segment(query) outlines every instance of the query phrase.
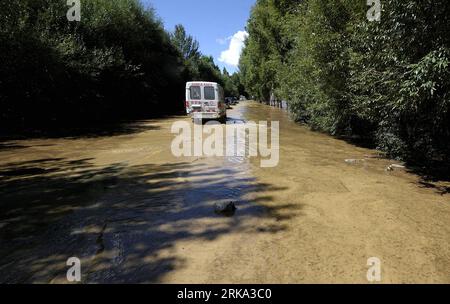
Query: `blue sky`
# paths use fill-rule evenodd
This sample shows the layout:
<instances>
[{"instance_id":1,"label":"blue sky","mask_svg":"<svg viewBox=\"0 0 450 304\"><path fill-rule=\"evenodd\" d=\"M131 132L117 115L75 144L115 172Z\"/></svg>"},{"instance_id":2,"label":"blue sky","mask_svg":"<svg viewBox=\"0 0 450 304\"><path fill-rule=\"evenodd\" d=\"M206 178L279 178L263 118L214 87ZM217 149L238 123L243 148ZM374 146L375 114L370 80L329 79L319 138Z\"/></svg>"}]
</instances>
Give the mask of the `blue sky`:
<instances>
[{"instance_id":1,"label":"blue sky","mask_svg":"<svg viewBox=\"0 0 450 304\"><path fill-rule=\"evenodd\" d=\"M152 5L155 9L157 14L163 21L166 30L173 31L176 24L183 24L189 34L193 35L200 43L201 52L206 55L212 55L217 63L221 68L225 67L231 72L236 71L236 65L243 42L247 36L245 28L251 9L256 0L146 0L141 0L144 5Z\"/></svg>"}]
</instances>

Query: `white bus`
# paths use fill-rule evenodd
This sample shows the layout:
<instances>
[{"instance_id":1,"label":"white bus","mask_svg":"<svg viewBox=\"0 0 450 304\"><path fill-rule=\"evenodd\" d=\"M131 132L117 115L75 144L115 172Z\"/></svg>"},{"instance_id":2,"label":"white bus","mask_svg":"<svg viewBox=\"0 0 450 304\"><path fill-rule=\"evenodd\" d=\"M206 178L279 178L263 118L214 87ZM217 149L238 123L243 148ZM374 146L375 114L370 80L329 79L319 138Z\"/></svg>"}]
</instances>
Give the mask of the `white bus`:
<instances>
[{"instance_id":1,"label":"white bus","mask_svg":"<svg viewBox=\"0 0 450 304\"><path fill-rule=\"evenodd\" d=\"M226 106L224 98L224 89L217 83L211 82L196 81L186 83L186 111L188 115L192 117L192 119L213 120L217 120L223 122L227 120Z\"/></svg>"}]
</instances>

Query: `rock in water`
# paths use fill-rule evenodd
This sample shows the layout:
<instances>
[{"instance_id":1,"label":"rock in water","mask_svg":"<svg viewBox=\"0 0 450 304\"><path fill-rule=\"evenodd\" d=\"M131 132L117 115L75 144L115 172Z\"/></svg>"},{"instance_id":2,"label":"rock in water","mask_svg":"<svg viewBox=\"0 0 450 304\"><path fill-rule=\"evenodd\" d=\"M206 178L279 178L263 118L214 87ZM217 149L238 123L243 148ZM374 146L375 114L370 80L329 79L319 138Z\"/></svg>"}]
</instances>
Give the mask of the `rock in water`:
<instances>
[{"instance_id":1,"label":"rock in water","mask_svg":"<svg viewBox=\"0 0 450 304\"><path fill-rule=\"evenodd\" d=\"M348 164L358 164L365 161L364 159L347 159L344 161Z\"/></svg>"},{"instance_id":2,"label":"rock in water","mask_svg":"<svg viewBox=\"0 0 450 304\"><path fill-rule=\"evenodd\" d=\"M396 169L405 169L405 166L396 164L391 164L393 165L388 166L386 170L386 171L390 172L395 170Z\"/></svg>"},{"instance_id":3,"label":"rock in water","mask_svg":"<svg viewBox=\"0 0 450 304\"><path fill-rule=\"evenodd\" d=\"M403 169L406 167L404 165L394 164L393 164L389 167L392 167L394 169Z\"/></svg>"},{"instance_id":4,"label":"rock in water","mask_svg":"<svg viewBox=\"0 0 450 304\"><path fill-rule=\"evenodd\" d=\"M234 215L234 214L237 209L234 203L232 202L228 202L230 203L217 203L215 206L215 212L216 214L220 214L228 216L230 216Z\"/></svg>"}]
</instances>

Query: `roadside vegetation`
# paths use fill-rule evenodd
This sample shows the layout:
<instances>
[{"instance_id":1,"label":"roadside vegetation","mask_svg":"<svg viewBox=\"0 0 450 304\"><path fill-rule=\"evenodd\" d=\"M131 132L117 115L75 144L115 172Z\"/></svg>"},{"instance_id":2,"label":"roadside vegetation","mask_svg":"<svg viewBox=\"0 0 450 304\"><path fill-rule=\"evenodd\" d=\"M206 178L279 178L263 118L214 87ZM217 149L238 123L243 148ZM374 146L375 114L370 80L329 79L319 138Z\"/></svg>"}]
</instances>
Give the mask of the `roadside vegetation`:
<instances>
[{"instance_id":1,"label":"roadside vegetation","mask_svg":"<svg viewBox=\"0 0 450 304\"><path fill-rule=\"evenodd\" d=\"M68 8L64 0L18 0L0 2L0 125L1 129L31 129L42 126L81 125L86 122L115 121L183 112L184 83L191 80L217 81L224 87L226 96L247 95L266 102L274 91L276 98L288 101L291 114L296 121L307 124L316 130L347 138L362 140L397 158L430 165L450 163L450 2L443 0L410 1L382 0L381 22L369 22L365 14L369 8L364 0L257 0L247 26L249 34L240 62L240 72L230 75L226 69L220 71L213 58L201 53L199 44L180 24L171 32L167 32L153 10L144 8L138 0L92 0L83 2L81 22L68 22L66 15Z\"/></svg>"},{"instance_id":2,"label":"roadside vegetation","mask_svg":"<svg viewBox=\"0 0 450 304\"><path fill-rule=\"evenodd\" d=\"M153 10L143 8L138 0L92 0L83 2L81 22L68 22L66 15L68 8L65 0L17 0L0 2L0 125L2 129L9 128L19 129L70 124L81 125L86 122L111 121L183 112L185 82L191 80L210 80L219 82L225 86L226 93L237 95L236 76L222 73L211 58L200 53L198 42L186 33L182 25L177 26L173 34L166 32Z\"/></svg>"},{"instance_id":3,"label":"roadside vegetation","mask_svg":"<svg viewBox=\"0 0 450 304\"><path fill-rule=\"evenodd\" d=\"M421 163L447 163L450 159L450 22L450 2L445 0L427 1L382 0L383 9L380 22L369 22L366 15L369 8L365 1L343 0L258 0L252 11L247 30L249 35L240 63L241 77L247 91L261 101L268 101L273 90L278 98L287 100L295 120L306 123L316 130L324 131L334 135L364 139L394 157Z\"/></svg>"}]
</instances>

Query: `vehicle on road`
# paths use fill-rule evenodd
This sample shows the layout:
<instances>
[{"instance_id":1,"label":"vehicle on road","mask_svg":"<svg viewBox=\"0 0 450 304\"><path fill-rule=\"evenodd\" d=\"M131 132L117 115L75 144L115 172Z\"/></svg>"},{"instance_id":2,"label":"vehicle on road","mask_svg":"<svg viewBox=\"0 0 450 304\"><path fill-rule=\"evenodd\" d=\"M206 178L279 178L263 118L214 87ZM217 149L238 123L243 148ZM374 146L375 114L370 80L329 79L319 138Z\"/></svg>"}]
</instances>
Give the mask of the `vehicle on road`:
<instances>
[{"instance_id":1,"label":"vehicle on road","mask_svg":"<svg viewBox=\"0 0 450 304\"><path fill-rule=\"evenodd\" d=\"M236 97L226 97L225 100L226 103L230 105L234 105L238 104L238 101Z\"/></svg>"},{"instance_id":2,"label":"vehicle on road","mask_svg":"<svg viewBox=\"0 0 450 304\"><path fill-rule=\"evenodd\" d=\"M188 115L192 117L192 119L211 120L219 120L217 121L225 122L227 118L227 107L225 101L223 88L218 83L212 82L195 81L186 83L186 111Z\"/></svg>"},{"instance_id":3,"label":"vehicle on road","mask_svg":"<svg viewBox=\"0 0 450 304\"><path fill-rule=\"evenodd\" d=\"M231 109L233 107L230 107L234 104L232 98L228 97L226 97L225 100L225 102L227 109Z\"/></svg>"}]
</instances>

